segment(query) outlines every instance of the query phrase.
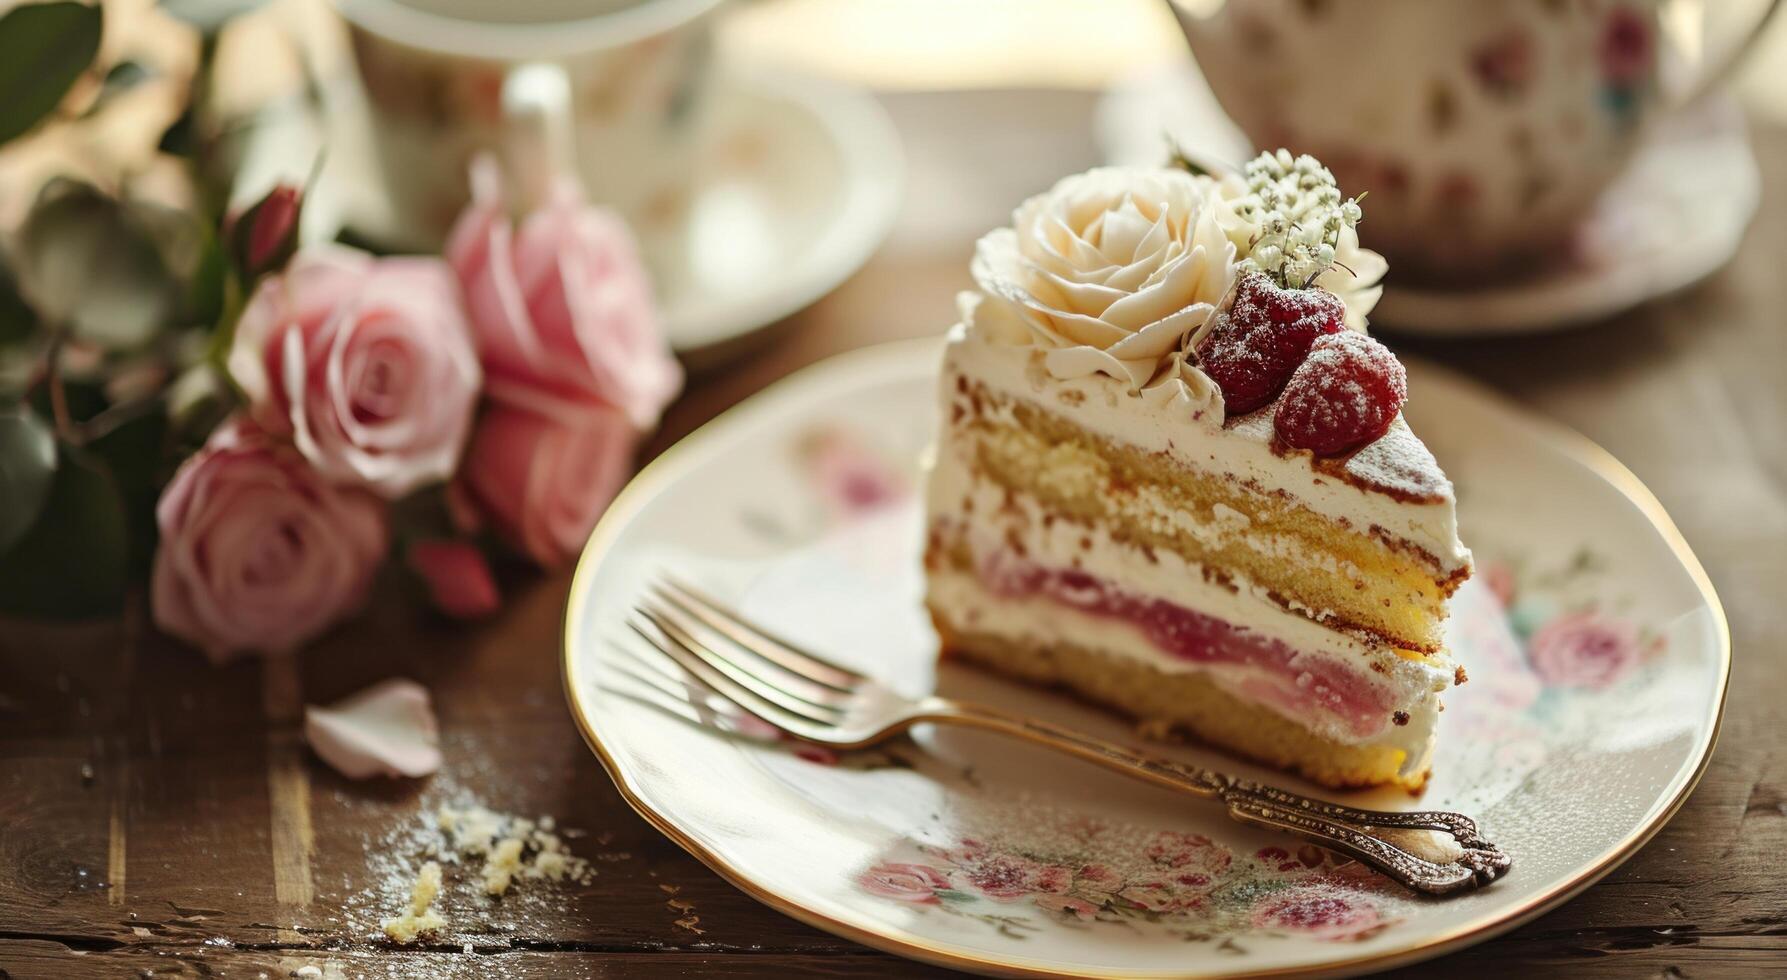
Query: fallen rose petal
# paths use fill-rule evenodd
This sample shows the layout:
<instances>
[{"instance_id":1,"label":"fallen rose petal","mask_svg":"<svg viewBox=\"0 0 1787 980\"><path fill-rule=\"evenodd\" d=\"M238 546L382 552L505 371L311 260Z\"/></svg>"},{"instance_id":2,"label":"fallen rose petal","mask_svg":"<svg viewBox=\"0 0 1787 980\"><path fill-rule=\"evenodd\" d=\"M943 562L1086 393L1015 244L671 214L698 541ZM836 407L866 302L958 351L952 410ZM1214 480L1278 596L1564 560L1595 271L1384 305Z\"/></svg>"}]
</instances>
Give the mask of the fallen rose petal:
<instances>
[{"instance_id":1,"label":"fallen rose petal","mask_svg":"<svg viewBox=\"0 0 1787 980\"><path fill-rule=\"evenodd\" d=\"M319 757L347 777L360 780L374 775L420 777L437 771L443 761L438 746L438 728L426 688L408 679L390 679L358 692L329 707L305 706L305 738Z\"/></svg>"},{"instance_id":2,"label":"fallen rose petal","mask_svg":"<svg viewBox=\"0 0 1787 980\"><path fill-rule=\"evenodd\" d=\"M427 585L432 603L444 614L461 619L482 618L495 612L500 607L500 596L491 571L481 551L467 542L450 540L417 541L407 548L406 564Z\"/></svg>"}]
</instances>

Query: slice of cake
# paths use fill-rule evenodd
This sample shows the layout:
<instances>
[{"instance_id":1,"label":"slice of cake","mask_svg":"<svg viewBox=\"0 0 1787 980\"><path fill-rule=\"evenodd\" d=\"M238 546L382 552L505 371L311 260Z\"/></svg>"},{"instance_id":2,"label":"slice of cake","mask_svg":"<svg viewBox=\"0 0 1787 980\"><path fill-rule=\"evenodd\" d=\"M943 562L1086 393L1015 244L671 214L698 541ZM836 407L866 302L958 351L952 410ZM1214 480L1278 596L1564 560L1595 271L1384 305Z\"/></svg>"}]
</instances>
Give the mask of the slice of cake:
<instances>
[{"instance_id":1,"label":"slice of cake","mask_svg":"<svg viewBox=\"0 0 1787 980\"><path fill-rule=\"evenodd\" d=\"M1028 681L1056 685L1135 717L1152 734L1179 730L1334 787L1425 782L1443 690L1464 678L1448 661L1441 632L1448 598L1471 571L1470 555L1457 537L1452 486L1400 415L1407 388L1402 366L1363 330L1385 263L1356 243L1359 209L1315 160L1281 152L1251 161L1244 174L1215 175L1179 169L1100 169L1066 179L1016 210L1013 224L981 239L971 269L980 290L964 294L942 365L942 427L928 486L927 603L949 654Z\"/></svg>"}]
</instances>

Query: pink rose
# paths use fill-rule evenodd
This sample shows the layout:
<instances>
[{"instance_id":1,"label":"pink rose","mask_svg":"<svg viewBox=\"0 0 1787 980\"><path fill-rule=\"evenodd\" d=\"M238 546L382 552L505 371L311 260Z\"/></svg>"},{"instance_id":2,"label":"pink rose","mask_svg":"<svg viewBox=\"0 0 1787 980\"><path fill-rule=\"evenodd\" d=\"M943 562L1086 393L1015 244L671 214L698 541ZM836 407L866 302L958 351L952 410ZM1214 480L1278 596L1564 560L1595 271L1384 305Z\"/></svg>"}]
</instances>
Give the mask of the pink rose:
<instances>
[{"instance_id":1,"label":"pink rose","mask_svg":"<svg viewBox=\"0 0 1787 980\"><path fill-rule=\"evenodd\" d=\"M1484 583L1503 609L1508 609L1513 606L1517 595L1518 583L1512 568L1505 563L1497 561L1488 561L1481 566L1480 574Z\"/></svg>"},{"instance_id":2,"label":"pink rose","mask_svg":"<svg viewBox=\"0 0 1787 980\"><path fill-rule=\"evenodd\" d=\"M968 877L971 884L984 895L997 901L1013 901L1035 893L1064 893L1069 890L1074 877L1072 869L1056 865L1046 865L1018 855L995 853L982 858L968 870Z\"/></svg>"},{"instance_id":3,"label":"pink rose","mask_svg":"<svg viewBox=\"0 0 1787 980\"><path fill-rule=\"evenodd\" d=\"M446 615L462 619L481 618L495 612L500 604L500 597L491 571L482 553L474 546L463 541L434 540L416 542L407 548L406 564L428 587L432 603Z\"/></svg>"},{"instance_id":4,"label":"pink rose","mask_svg":"<svg viewBox=\"0 0 1787 980\"><path fill-rule=\"evenodd\" d=\"M1156 834L1147 848L1147 855L1154 864L1171 869L1178 873L1169 877L1191 879L1180 883L1198 887L1207 886L1229 869L1233 857L1228 850L1204 835L1169 831L1163 831Z\"/></svg>"},{"instance_id":5,"label":"pink rose","mask_svg":"<svg viewBox=\"0 0 1787 980\"><path fill-rule=\"evenodd\" d=\"M937 871L925 865L906 863L885 862L861 872L856 879L859 886L869 893L882 897L917 904L938 904L936 892L950 888L947 879Z\"/></svg>"},{"instance_id":6,"label":"pink rose","mask_svg":"<svg viewBox=\"0 0 1787 980\"><path fill-rule=\"evenodd\" d=\"M478 516L491 522L497 530L543 566L556 568L578 554L604 509L629 475L637 437L633 424L618 411L599 404L570 402L546 393L507 389L493 382L491 402L482 414L450 493L462 523L473 524Z\"/></svg>"},{"instance_id":7,"label":"pink rose","mask_svg":"<svg viewBox=\"0 0 1787 980\"><path fill-rule=\"evenodd\" d=\"M1630 623L1603 616L1592 610L1558 616L1537 629L1528 641L1528 656L1538 676L1550 685L1604 689L1622 677L1638 661L1639 649L1637 631Z\"/></svg>"},{"instance_id":8,"label":"pink rose","mask_svg":"<svg viewBox=\"0 0 1787 980\"><path fill-rule=\"evenodd\" d=\"M161 630L197 645L219 664L242 652L286 653L302 645L363 604L387 546L384 506L375 496L326 483L294 450L272 439L244 419L226 421L200 451L185 461L163 492L156 510L160 536L151 576L152 617Z\"/></svg>"},{"instance_id":9,"label":"pink rose","mask_svg":"<svg viewBox=\"0 0 1787 980\"><path fill-rule=\"evenodd\" d=\"M681 371L659 330L648 278L625 223L612 213L585 204L574 180L559 180L549 201L514 226L508 216L499 172L491 159L482 157L472 166L473 200L452 230L445 254L460 279L485 368L491 376L579 400L595 399L617 408L640 429L650 429L681 384Z\"/></svg>"},{"instance_id":10,"label":"pink rose","mask_svg":"<svg viewBox=\"0 0 1787 980\"><path fill-rule=\"evenodd\" d=\"M1295 889L1266 897L1255 907L1251 923L1258 929L1301 933L1317 940L1331 941L1359 940L1372 935L1388 924L1374 906L1340 896L1329 890Z\"/></svg>"},{"instance_id":11,"label":"pink rose","mask_svg":"<svg viewBox=\"0 0 1787 980\"><path fill-rule=\"evenodd\" d=\"M824 503L834 520L843 520L875 512L904 498L908 490L905 480L897 470L847 430L825 429L810 434L803 442L802 449L810 475Z\"/></svg>"},{"instance_id":12,"label":"pink rose","mask_svg":"<svg viewBox=\"0 0 1787 980\"><path fill-rule=\"evenodd\" d=\"M1255 859L1269 869L1284 873L1300 873L1320 866L1326 859L1325 853L1319 848L1312 845L1301 845L1295 855L1283 847L1273 846L1262 848L1254 854Z\"/></svg>"},{"instance_id":13,"label":"pink rose","mask_svg":"<svg viewBox=\"0 0 1787 980\"><path fill-rule=\"evenodd\" d=\"M1090 921L1096 918L1098 908L1089 902L1071 896L1046 893L1033 896L1033 903L1042 910L1064 916L1070 916L1083 921Z\"/></svg>"},{"instance_id":14,"label":"pink rose","mask_svg":"<svg viewBox=\"0 0 1787 980\"><path fill-rule=\"evenodd\" d=\"M1182 912L1202 906L1207 889L1182 887L1170 878L1153 878L1131 882L1118 892L1118 897L1141 909L1162 913Z\"/></svg>"},{"instance_id":15,"label":"pink rose","mask_svg":"<svg viewBox=\"0 0 1787 980\"><path fill-rule=\"evenodd\" d=\"M452 474L468 431L480 384L480 370L450 270L438 259L377 258L346 248L332 246L302 250L283 274L266 279L254 293L238 322L228 360L229 371L248 397L253 418L270 433L290 436L303 455L329 480L365 486L390 499Z\"/></svg>"},{"instance_id":16,"label":"pink rose","mask_svg":"<svg viewBox=\"0 0 1787 980\"><path fill-rule=\"evenodd\" d=\"M1104 864L1093 863L1082 866L1074 875L1073 890L1082 894L1105 897L1121 886L1122 880L1115 870Z\"/></svg>"},{"instance_id":17,"label":"pink rose","mask_svg":"<svg viewBox=\"0 0 1787 980\"><path fill-rule=\"evenodd\" d=\"M1599 46L1602 73L1609 82L1621 86L1637 84L1651 74L1656 61L1656 48L1651 17L1630 7L1616 7L1609 14L1604 24Z\"/></svg>"},{"instance_id":18,"label":"pink rose","mask_svg":"<svg viewBox=\"0 0 1787 980\"><path fill-rule=\"evenodd\" d=\"M1506 96L1516 95L1525 88L1531 80L1536 66L1532 37L1524 30L1515 28L1480 45L1471 53L1471 67L1482 84L1496 94Z\"/></svg>"}]
</instances>

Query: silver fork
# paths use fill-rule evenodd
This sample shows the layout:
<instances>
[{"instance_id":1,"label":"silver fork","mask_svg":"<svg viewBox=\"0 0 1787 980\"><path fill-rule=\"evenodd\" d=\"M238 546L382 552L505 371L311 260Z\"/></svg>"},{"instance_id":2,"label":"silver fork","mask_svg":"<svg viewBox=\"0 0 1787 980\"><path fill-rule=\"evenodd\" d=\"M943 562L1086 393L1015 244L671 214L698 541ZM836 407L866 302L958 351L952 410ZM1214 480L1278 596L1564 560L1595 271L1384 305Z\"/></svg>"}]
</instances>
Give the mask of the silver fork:
<instances>
[{"instance_id":1,"label":"silver fork","mask_svg":"<svg viewBox=\"0 0 1787 980\"><path fill-rule=\"evenodd\" d=\"M1458 894L1489 884L1510 869L1510 857L1482 838L1470 817L1447 811L1378 812L1325 802L1253 781L1148 755L1036 719L1008 714L982 705L935 696L909 699L867 676L808 652L750 623L689 585L668 580L654 586L629 625L702 687L787 734L812 743L839 749L861 748L893 738L922 723L958 724L1002 733L1059 750L1135 778L1224 804L1233 820L1290 833L1358 859L1414 891L1434 895Z\"/></svg>"}]
</instances>

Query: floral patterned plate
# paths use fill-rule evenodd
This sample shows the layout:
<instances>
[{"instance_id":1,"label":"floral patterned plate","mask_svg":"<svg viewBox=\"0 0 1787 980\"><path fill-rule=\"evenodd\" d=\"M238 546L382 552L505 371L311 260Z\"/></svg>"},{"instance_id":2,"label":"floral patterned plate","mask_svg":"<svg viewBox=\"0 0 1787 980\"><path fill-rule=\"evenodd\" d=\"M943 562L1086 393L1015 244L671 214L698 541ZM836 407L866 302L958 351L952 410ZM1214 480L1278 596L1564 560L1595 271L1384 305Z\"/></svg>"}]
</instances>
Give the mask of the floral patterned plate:
<instances>
[{"instance_id":1,"label":"floral patterned plate","mask_svg":"<svg viewBox=\"0 0 1787 980\"><path fill-rule=\"evenodd\" d=\"M1355 972L1428 957L1506 931L1580 892L1632 854L1680 806L1710 756L1730 666L1727 626L1705 575L1655 500L1628 472L1590 443L1436 369L1410 364L1411 418L1458 486L1462 527L1480 568L1455 601L1450 642L1472 679L1449 694L1432 781L1420 798L1393 791L1347 794L1347 801L1380 808L1444 807L1472 813L1516 861L1510 876L1484 891L1446 901L1415 899L1335 854L1229 822L1218 810L995 735L921 728L911 741L847 757L778 741L757 726L723 722L684 689L643 671L624 619L648 575L670 569L738 602L750 615L914 694L936 688L1124 740L1121 721L1066 699L934 660L935 638L920 605L918 463L932 432L938 344L929 341L862 350L803 372L703 429L646 469L609 511L590 542L573 584L565 645L565 686L578 724L627 799L654 825L749 894L801 920L869 945L935 963L996 974L1147 977ZM1192 745L1162 751L1309 792L1313 788Z\"/></svg>"}]
</instances>

